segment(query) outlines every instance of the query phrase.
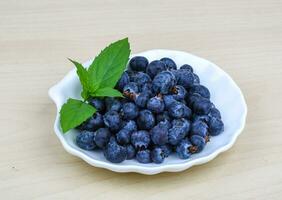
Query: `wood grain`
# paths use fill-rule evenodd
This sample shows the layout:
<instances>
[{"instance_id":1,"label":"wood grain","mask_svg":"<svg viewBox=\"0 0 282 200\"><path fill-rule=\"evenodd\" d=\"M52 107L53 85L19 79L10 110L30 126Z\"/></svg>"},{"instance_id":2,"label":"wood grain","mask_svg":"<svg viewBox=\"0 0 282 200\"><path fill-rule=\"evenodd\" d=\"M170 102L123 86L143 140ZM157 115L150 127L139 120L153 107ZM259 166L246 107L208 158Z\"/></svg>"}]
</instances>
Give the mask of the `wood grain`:
<instances>
[{"instance_id":1,"label":"wood grain","mask_svg":"<svg viewBox=\"0 0 282 200\"><path fill-rule=\"evenodd\" d=\"M71 0L52 1L46 0L10 0L0 2L0 88L1 92L0 105L0 124L1 128L0 151L0 189L1 199L166 199L282 199L282 133L282 111L281 107L282 95L281 89L282 81L282 0L223 1L192 0L188 1L152 1L148 0L138 1L127 0L121 1L108 0L100 1L83 0L85 1ZM163 48L187 51L215 62L231 75L244 92L248 106L248 116L246 128L232 149L205 165L197 166L180 173L165 173L153 176L146 176L132 173L120 174L92 167L81 160L66 153L55 135L52 128L55 115L55 107L47 95L48 88L61 79L73 66L66 60L67 56L84 62L95 55L107 44L125 36L129 37L133 53L154 48Z\"/></svg>"}]
</instances>

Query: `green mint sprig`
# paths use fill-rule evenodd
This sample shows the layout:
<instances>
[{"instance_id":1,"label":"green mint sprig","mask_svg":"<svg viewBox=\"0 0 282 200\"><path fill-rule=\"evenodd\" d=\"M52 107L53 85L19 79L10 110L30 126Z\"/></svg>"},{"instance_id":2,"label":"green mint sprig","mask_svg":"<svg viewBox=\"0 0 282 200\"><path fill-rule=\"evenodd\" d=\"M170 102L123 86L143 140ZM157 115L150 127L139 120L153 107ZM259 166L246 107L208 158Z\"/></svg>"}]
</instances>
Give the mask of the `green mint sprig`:
<instances>
[{"instance_id":1,"label":"green mint sprig","mask_svg":"<svg viewBox=\"0 0 282 200\"><path fill-rule=\"evenodd\" d=\"M90 105L85 102L91 97L123 97L121 93L114 88L117 82L121 76L126 67L126 65L129 59L130 51L130 46L127 38L120 40L115 42L111 44L103 50L101 52L92 62L88 69L84 68L82 64L76 61L69 59L75 66L77 70L77 74L79 78L82 88L81 97L85 100L83 101L70 98L62 107L60 111L60 121L63 133L65 133L69 130L76 127L93 115L97 111L94 107Z\"/></svg>"}]
</instances>

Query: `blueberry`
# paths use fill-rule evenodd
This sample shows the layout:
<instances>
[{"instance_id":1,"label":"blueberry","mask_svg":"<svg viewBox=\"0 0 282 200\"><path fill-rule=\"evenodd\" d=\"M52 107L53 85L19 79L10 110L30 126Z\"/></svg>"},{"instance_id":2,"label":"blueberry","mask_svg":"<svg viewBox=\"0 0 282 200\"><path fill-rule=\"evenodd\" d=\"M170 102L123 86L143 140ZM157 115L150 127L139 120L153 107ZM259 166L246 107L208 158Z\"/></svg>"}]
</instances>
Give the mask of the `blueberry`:
<instances>
[{"instance_id":1,"label":"blueberry","mask_svg":"<svg viewBox=\"0 0 282 200\"><path fill-rule=\"evenodd\" d=\"M168 141L168 129L166 127L159 124L156 125L156 126L152 128L150 132L151 138L153 143L157 145L163 145L167 143Z\"/></svg>"},{"instance_id":2,"label":"blueberry","mask_svg":"<svg viewBox=\"0 0 282 200\"><path fill-rule=\"evenodd\" d=\"M105 102L107 111L115 111L119 112L121 108L121 103L118 99L111 97L107 97L106 99L105 97Z\"/></svg>"},{"instance_id":3,"label":"blueberry","mask_svg":"<svg viewBox=\"0 0 282 200\"><path fill-rule=\"evenodd\" d=\"M208 115L198 115L194 114L192 118L194 122L197 121L201 121L207 123L209 122L210 118Z\"/></svg>"},{"instance_id":4,"label":"blueberry","mask_svg":"<svg viewBox=\"0 0 282 200\"><path fill-rule=\"evenodd\" d=\"M129 82L128 84L124 86L123 90L123 94L127 97L130 97L130 95L135 94L137 94L139 91L137 84L134 82Z\"/></svg>"},{"instance_id":5,"label":"blueberry","mask_svg":"<svg viewBox=\"0 0 282 200\"><path fill-rule=\"evenodd\" d=\"M112 131L118 131L120 129L121 125L121 120L119 114L115 111L107 111L109 112L105 113L104 117L103 117L105 125Z\"/></svg>"},{"instance_id":6,"label":"blueberry","mask_svg":"<svg viewBox=\"0 0 282 200\"><path fill-rule=\"evenodd\" d=\"M141 108L145 108L150 97L150 96L147 92L143 92L141 93L140 93L136 95L135 96L134 100L137 106Z\"/></svg>"},{"instance_id":7,"label":"blueberry","mask_svg":"<svg viewBox=\"0 0 282 200\"><path fill-rule=\"evenodd\" d=\"M192 93L196 93L200 95L205 98L209 98L208 99L210 98L210 93L209 91L205 86L201 85L194 85L190 88L189 93L194 94Z\"/></svg>"},{"instance_id":8,"label":"blueberry","mask_svg":"<svg viewBox=\"0 0 282 200\"><path fill-rule=\"evenodd\" d=\"M95 133L95 139L94 137L95 142L98 147L103 149L109 141L110 137L111 137L111 133L108 128L102 128L98 129Z\"/></svg>"},{"instance_id":9,"label":"blueberry","mask_svg":"<svg viewBox=\"0 0 282 200\"><path fill-rule=\"evenodd\" d=\"M183 128L177 127L171 127L173 128L169 129L168 134L168 140L171 145L177 145L186 135L187 134Z\"/></svg>"},{"instance_id":10,"label":"blueberry","mask_svg":"<svg viewBox=\"0 0 282 200\"><path fill-rule=\"evenodd\" d=\"M172 72L168 71L164 71L156 75L152 82L152 89L155 93L168 94L171 90L176 84L176 80L175 77Z\"/></svg>"},{"instance_id":11,"label":"blueberry","mask_svg":"<svg viewBox=\"0 0 282 200\"><path fill-rule=\"evenodd\" d=\"M157 97L153 97L148 100L147 104L147 108L153 112L154 113L162 113L164 110L164 103L161 97L155 96Z\"/></svg>"},{"instance_id":12,"label":"blueberry","mask_svg":"<svg viewBox=\"0 0 282 200\"><path fill-rule=\"evenodd\" d=\"M200 84L200 79L198 75L194 73L193 74L194 80L194 84Z\"/></svg>"},{"instance_id":13,"label":"blueberry","mask_svg":"<svg viewBox=\"0 0 282 200\"><path fill-rule=\"evenodd\" d=\"M187 70L189 72L193 72L193 70L192 66L188 65L189 64L185 64L181 66L180 69L185 70Z\"/></svg>"},{"instance_id":14,"label":"blueberry","mask_svg":"<svg viewBox=\"0 0 282 200\"><path fill-rule=\"evenodd\" d=\"M141 150L136 153L136 159L138 162L146 164L146 163L150 163L151 161L150 150L146 149L147 150Z\"/></svg>"},{"instance_id":15,"label":"blueberry","mask_svg":"<svg viewBox=\"0 0 282 200\"><path fill-rule=\"evenodd\" d=\"M170 121L171 120L169 115L168 112L169 111L165 111L157 115L156 116L156 123L158 123L162 121L166 121L164 120Z\"/></svg>"},{"instance_id":16,"label":"blueberry","mask_svg":"<svg viewBox=\"0 0 282 200\"><path fill-rule=\"evenodd\" d=\"M143 110L139 112L139 116L137 118L137 124L139 129L144 130L148 130L152 128L155 124L155 120L154 116L151 111L150 111L146 109Z\"/></svg>"},{"instance_id":17,"label":"blueberry","mask_svg":"<svg viewBox=\"0 0 282 200\"><path fill-rule=\"evenodd\" d=\"M104 112L105 108L104 100L100 98L90 98L88 101L90 105L91 105L96 108L96 110L100 112Z\"/></svg>"},{"instance_id":18,"label":"blueberry","mask_svg":"<svg viewBox=\"0 0 282 200\"><path fill-rule=\"evenodd\" d=\"M134 80L134 79L136 72L131 70L132 69L129 69L125 71L128 75L129 77L129 82L133 82Z\"/></svg>"},{"instance_id":19,"label":"blueberry","mask_svg":"<svg viewBox=\"0 0 282 200\"><path fill-rule=\"evenodd\" d=\"M131 131L127 130L129 129L124 129L124 128L120 130L116 135L117 142L122 145L130 143L131 135Z\"/></svg>"},{"instance_id":20,"label":"blueberry","mask_svg":"<svg viewBox=\"0 0 282 200\"><path fill-rule=\"evenodd\" d=\"M176 150L177 154L180 159L188 159L191 155L190 149L192 146L192 144L188 141L190 140L184 139L177 145Z\"/></svg>"},{"instance_id":21,"label":"blueberry","mask_svg":"<svg viewBox=\"0 0 282 200\"><path fill-rule=\"evenodd\" d=\"M185 135L187 135L190 129L191 124L190 123L189 121L183 118L179 119L177 119L173 120L171 124L172 124L173 127L175 127L183 129L183 130L185 133Z\"/></svg>"},{"instance_id":22,"label":"blueberry","mask_svg":"<svg viewBox=\"0 0 282 200\"><path fill-rule=\"evenodd\" d=\"M166 68L166 69L171 70L176 70L177 68L176 64L175 63L172 59L165 57L159 60L161 61L165 64Z\"/></svg>"},{"instance_id":23,"label":"blueberry","mask_svg":"<svg viewBox=\"0 0 282 200\"><path fill-rule=\"evenodd\" d=\"M126 145L127 158L125 159L129 160L134 158L136 153L135 149L131 144L127 144L129 145Z\"/></svg>"},{"instance_id":24,"label":"blueberry","mask_svg":"<svg viewBox=\"0 0 282 200\"><path fill-rule=\"evenodd\" d=\"M131 142L132 144L136 149L147 148L150 143L150 137L149 132L142 130L138 131L136 131L132 133L131 138Z\"/></svg>"},{"instance_id":25,"label":"blueberry","mask_svg":"<svg viewBox=\"0 0 282 200\"><path fill-rule=\"evenodd\" d=\"M174 118L181 118L185 117L190 118L191 114L191 112L190 108L189 108L184 104L176 101L174 102L167 108L168 110L169 115Z\"/></svg>"},{"instance_id":26,"label":"blueberry","mask_svg":"<svg viewBox=\"0 0 282 200\"><path fill-rule=\"evenodd\" d=\"M124 86L128 84L130 82L130 78L127 72L123 72L123 73L117 83L116 87L119 91L123 91Z\"/></svg>"},{"instance_id":27,"label":"blueberry","mask_svg":"<svg viewBox=\"0 0 282 200\"><path fill-rule=\"evenodd\" d=\"M173 95L163 95L164 105L165 103L165 108L168 109L171 104L176 101L177 100L175 100Z\"/></svg>"},{"instance_id":28,"label":"blueberry","mask_svg":"<svg viewBox=\"0 0 282 200\"><path fill-rule=\"evenodd\" d=\"M203 99L196 100L193 104L192 108L195 113L199 115L205 115L209 113L213 105L208 99L203 98Z\"/></svg>"},{"instance_id":29,"label":"blueberry","mask_svg":"<svg viewBox=\"0 0 282 200\"><path fill-rule=\"evenodd\" d=\"M160 126L168 130L169 129L170 129L172 125L170 121L171 120L165 119L163 120L158 123L159 125Z\"/></svg>"},{"instance_id":30,"label":"blueberry","mask_svg":"<svg viewBox=\"0 0 282 200\"><path fill-rule=\"evenodd\" d=\"M76 144L81 148L85 150L93 150L96 146L96 145L94 141L94 132L88 131L83 131L79 133L76 138Z\"/></svg>"},{"instance_id":31,"label":"blueberry","mask_svg":"<svg viewBox=\"0 0 282 200\"><path fill-rule=\"evenodd\" d=\"M78 129L83 130L94 131L98 129L99 128L104 126L103 118L101 114L97 112L94 115L84 122L78 127Z\"/></svg>"},{"instance_id":32,"label":"blueberry","mask_svg":"<svg viewBox=\"0 0 282 200\"><path fill-rule=\"evenodd\" d=\"M198 135L204 138L205 138L206 141L208 141L209 134L208 131L208 127L206 123L202 121L198 120L200 121L194 121L192 124L191 128L190 135Z\"/></svg>"},{"instance_id":33,"label":"blueberry","mask_svg":"<svg viewBox=\"0 0 282 200\"><path fill-rule=\"evenodd\" d=\"M157 60L153 61L148 65L146 72L147 72L147 73L152 79L159 73L166 70L166 67L164 62Z\"/></svg>"},{"instance_id":34,"label":"blueberry","mask_svg":"<svg viewBox=\"0 0 282 200\"><path fill-rule=\"evenodd\" d=\"M129 65L132 70L137 71L141 71L145 72L147 68L148 64L148 62L147 58L146 58L142 56L138 56L134 57L130 60Z\"/></svg>"},{"instance_id":35,"label":"blueberry","mask_svg":"<svg viewBox=\"0 0 282 200\"><path fill-rule=\"evenodd\" d=\"M198 135L192 135L190 138L190 140L194 148L192 148L192 152L190 149L190 151L193 153L202 151L206 143L205 139L202 137Z\"/></svg>"},{"instance_id":36,"label":"blueberry","mask_svg":"<svg viewBox=\"0 0 282 200\"><path fill-rule=\"evenodd\" d=\"M121 114L122 115L124 119L131 120L137 117L139 113L139 109L138 108L135 104L131 102L128 102L122 105Z\"/></svg>"},{"instance_id":37,"label":"blueberry","mask_svg":"<svg viewBox=\"0 0 282 200\"><path fill-rule=\"evenodd\" d=\"M163 149L159 148L161 147L155 147L151 152L151 160L155 163L159 164L163 162L165 158L165 155L164 154Z\"/></svg>"},{"instance_id":38,"label":"blueberry","mask_svg":"<svg viewBox=\"0 0 282 200\"><path fill-rule=\"evenodd\" d=\"M172 151L172 147L168 144L163 145L159 146L163 151L164 152L164 156L167 157L169 156Z\"/></svg>"},{"instance_id":39,"label":"blueberry","mask_svg":"<svg viewBox=\"0 0 282 200\"><path fill-rule=\"evenodd\" d=\"M187 93L186 89L182 86L180 85L176 85L172 90L173 92L173 96L175 100L179 100L179 101L184 99Z\"/></svg>"},{"instance_id":40,"label":"blueberry","mask_svg":"<svg viewBox=\"0 0 282 200\"><path fill-rule=\"evenodd\" d=\"M194 77L192 73L188 71L183 69L179 69L179 70L174 71L175 77L176 75L177 85L182 85L185 89L189 89L194 83Z\"/></svg>"},{"instance_id":41,"label":"blueberry","mask_svg":"<svg viewBox=\"0 0 282 200\"><path fill-rule=\"evenodd\" d=\"M187 104L190 108L192 108L194 103L197 101L204 99L203 97L196 93L194 94L187 94L185 99Z\"/></svg>"},{"instance_id":42,"label":"blueberry","mask_svg":"<svg viewBox=\"0 0 282 200\"><path fill-rule=\"evenodd\" d=\"M150 96L152 96L152 83L145 83L144 85L140 86L139 87L140 90L138 90L142 93L146 93Z\"/></svg>"},{"instance_id":43,"label":"blueberry","mask_svg":"<svg viewBox=\"0 0 282 200\"><path fill-rule=\"evenodd\" d=\"M151 83L152 80L151 79L149 75L145 73L141 72L137 72L134 77L134 82L140 87L141 87L145 84L147 84Z\"/></svg>"},{"instance_id":44,"label":"blueberry","mask_svg":"<svg viewBox=\"0 0 282 200\"><path fill-rule=\"evenodd\" d=\"M113 163L119 163L125 160L127 156L127 152L126 148L122 146L117 143L114 137L111 137L109 142L104 150L104 155L106 159Z\"/></svg>"},{"instance_id":45,"label":"blueberry","mask_svg":"<svg viewBox=\"0 0 282 200\"><path fill-rule=\"evenodd\" d=\"M213 117L211 117L208 126L209 124L209 131L210 135L214 136L218 135L222 132L224 131L224 125L221 119Z\"/></svg>"},{"instance_id":46,"label":"blueberry","mask_svg":"<svg viewBox=\"0 0 282 200\"><path fill-rule=\"evenodd\" d=\"M213 117L220 119L221 119L221 115L219 110L216 108L211 108L209 113L208 116Z\"/></svg>"},{"instance_id":47,"label":"blueberry","mask_svg":"<svg viewBox=\"0 0 282 200\"><path fill-rule=\"evenodd\" d=\"M130 131L131 132L136 131L137 130L137 126L135 121L131 120L127 121L125 121L122 126L123 129L126 129Z\"/></svg>"}]
</instances>

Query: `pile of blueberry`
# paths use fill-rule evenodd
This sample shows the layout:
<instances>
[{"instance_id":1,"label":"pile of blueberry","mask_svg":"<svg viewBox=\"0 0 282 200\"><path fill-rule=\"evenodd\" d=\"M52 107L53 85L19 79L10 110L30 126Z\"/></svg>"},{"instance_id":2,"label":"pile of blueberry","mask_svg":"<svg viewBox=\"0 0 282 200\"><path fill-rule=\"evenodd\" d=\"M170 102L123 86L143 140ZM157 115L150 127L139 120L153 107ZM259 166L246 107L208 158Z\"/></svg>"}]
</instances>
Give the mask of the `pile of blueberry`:
<instances>
[{"instance_id":1,"label":"pile of blueberry","mask_svg":"<svg viewBox=\"0 0 282 200\"><path fill-rule=\"evenodd\" d=\"M138 56L130 59L128 70L123 73L116 86L117 89L122 92L125 98L91 98L88 102L96 108L97 112L90 118L78 127L80 131L76 138L76 142L79 147L86 150L102 149L106 159L114 163L119 163L127 159L131 159L135 158L139 163L162 163L172 152L176 152L179 158L184 159L188 158L193 154L202 151L211 136L215 136L223 132L224 128L220 112L210 100L210 92L205 86L201 85L199 77L193 72L193 68L189 64L184 64L178 70L174 61L169 58L164 58L150 62L144 57Z\"/></svg>"}]
</instances>

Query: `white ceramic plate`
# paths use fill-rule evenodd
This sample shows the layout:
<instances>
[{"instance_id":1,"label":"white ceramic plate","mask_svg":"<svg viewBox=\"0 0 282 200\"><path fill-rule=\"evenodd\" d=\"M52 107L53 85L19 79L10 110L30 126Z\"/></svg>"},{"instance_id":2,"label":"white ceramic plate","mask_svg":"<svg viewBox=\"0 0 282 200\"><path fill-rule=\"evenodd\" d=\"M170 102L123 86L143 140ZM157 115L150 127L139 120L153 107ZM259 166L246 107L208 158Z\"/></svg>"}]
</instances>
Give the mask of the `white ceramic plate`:
<instances>
[{"instance_id":1,"label":"white ceramic plate","mask_svg":"<svg viewBox=\"0 0 282 200\"><path fill-rule=\"evenodd\" d=\"M221 112L223 121L225 125L225 129L223 133L218 136L212 137L210 142L206 146L202 152L192 155L190 159L184 160L179 159L175 155L171 155L161 164L141 164L134 160L127 160L119 164L111 163L105 159L101 151L85 151L76 146L75 142L76 130L70 130L67 134L63 134L60 127L59 116L59 112L62 105L66 102L68 98L80 98L81 87L75 69L71 70L63 79L49 90L49 95L56 105L57 109L57 113L54 126L54 130L57 136L66 150L70 153L81 158L91 165L98 167L105 168L117 172L135 172L145 174L155 174L166 171L171 172L181 171L189 168L192 166L205 163L215 158L218 154L227 150L232 146L244 127L247 113L247 107L242 92L229 75L222 70L216 65L206 60L185 52L166 50L155 50L151 50L130 56L143 55L150 61L166 57L172 58L176 63L178 67L185 63L193 66L195 73L199 75L202 84L208 87L211 93L211 100ZM91 60L83 64L87 68L91 62Z\"/></svg>"}]
</instances>

